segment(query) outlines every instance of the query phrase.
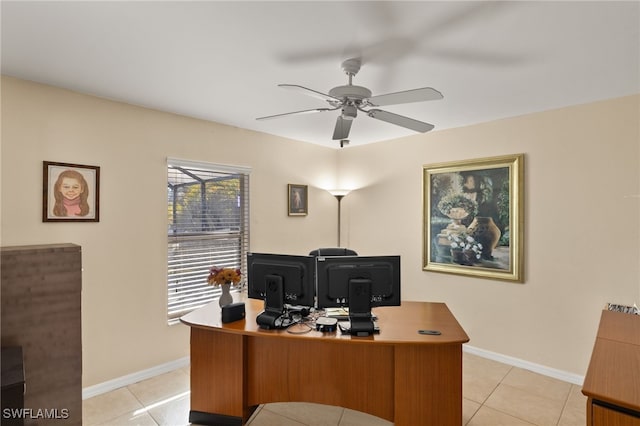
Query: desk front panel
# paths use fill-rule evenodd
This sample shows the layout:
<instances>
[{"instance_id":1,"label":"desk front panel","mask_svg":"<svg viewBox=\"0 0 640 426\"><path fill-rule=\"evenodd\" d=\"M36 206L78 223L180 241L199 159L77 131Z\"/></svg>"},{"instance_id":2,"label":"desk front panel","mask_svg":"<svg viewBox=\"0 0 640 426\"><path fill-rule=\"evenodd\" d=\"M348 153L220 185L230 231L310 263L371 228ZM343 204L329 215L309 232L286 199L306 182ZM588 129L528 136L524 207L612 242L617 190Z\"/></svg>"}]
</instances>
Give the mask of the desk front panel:
<instances>
[{"instance_id":1,"label":"desk front panel","mask_svg":"<svg viewBox=\"0 0 640 426\"><path fill-rule=\"evenodd\" d=\"M191 331L191 372L190 376L191 392L191 410L208 413L216 413L243 418L247 418L250 414L245 403L244 337L240 335L210 331L193 327Z\"/></svg>"},{"instance_id":2,"label":"desk front panel","mask_svg":"<svg viewBox=\"0 0 640 426\"><path fill-rule=\"evenodd\" d=\"M396 345L395 350L395 416L394 420L396 425L462 425L462 354L461 345Z\"/></svg>"},{"instance_id":3,"label":"desk front panel","mask_svg":"<svg viewBox=\"0 0 640 426\"><path fill-rule=\"evenodd\" d=\"M250 406L268 402L290 401L311 402L345 407L364 412L392 421L394 420L394 345L372 345L343 341L320 341L316 339L275 339L271 337L252 337L247 340L247 374L248 382L247 401Z\"/></svg>"}]
</instances>

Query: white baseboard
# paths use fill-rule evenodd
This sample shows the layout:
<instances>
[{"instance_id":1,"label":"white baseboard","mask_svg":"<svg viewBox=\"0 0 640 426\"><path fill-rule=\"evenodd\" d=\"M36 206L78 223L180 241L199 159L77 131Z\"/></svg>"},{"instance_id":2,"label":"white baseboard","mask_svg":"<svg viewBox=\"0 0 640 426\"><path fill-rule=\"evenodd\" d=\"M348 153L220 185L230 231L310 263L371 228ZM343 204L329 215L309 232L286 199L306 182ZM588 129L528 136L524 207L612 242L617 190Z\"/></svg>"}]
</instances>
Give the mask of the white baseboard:
<instances>
[{"instance_id":1,"label":"white baseboard","mask_svg":"<svg viewBox=\"0 0 640 426\"><path fill-rule=\"evenodd\" d=\"M513 357L489 351L464 344L463 347L463 351L475 355L503 363L509 365L525 369L540 374L567 382L577 385L582 385L584 381L584 377L576 374L567 372L527 361Z\"/></svg>"},{"instance_id":2,"label":"white baseboard","mask_svg":"<svg viewBox=\"0 0 640 426\"><path fill-rule=\"evenodd\" d=\"M82 400L87 399L110 391L136 383L142 380L145 380L189 365L190 361L190 357L185 357L147 369L123 376L95 385L83 388L82 393Z\"/></svg>"}]
</instances>

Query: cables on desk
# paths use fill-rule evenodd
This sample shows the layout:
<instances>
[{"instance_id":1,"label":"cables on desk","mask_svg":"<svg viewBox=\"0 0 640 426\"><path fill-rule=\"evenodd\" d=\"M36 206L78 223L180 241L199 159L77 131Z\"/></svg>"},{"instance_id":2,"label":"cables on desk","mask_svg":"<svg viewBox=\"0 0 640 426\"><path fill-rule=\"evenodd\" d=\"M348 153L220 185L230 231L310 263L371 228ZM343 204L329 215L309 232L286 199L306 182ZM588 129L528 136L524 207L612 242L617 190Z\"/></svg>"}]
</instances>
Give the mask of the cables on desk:
<instances>
[{"instance_id":1,"label":"cables on desk","mask_svg":"<svg viewBox=\"0 0 640 426\"><path fill-rule=\"evenodd\" d=\"M292 313L291 318L293 322L286 328L286 331L291 334L304 334L308 333L315 328L309 324L313 321L314 323L316 319L312 319L312 316L303 317L300 313ZM298 330L295 329L297 326Z\"/></svg>"}]
</instances>

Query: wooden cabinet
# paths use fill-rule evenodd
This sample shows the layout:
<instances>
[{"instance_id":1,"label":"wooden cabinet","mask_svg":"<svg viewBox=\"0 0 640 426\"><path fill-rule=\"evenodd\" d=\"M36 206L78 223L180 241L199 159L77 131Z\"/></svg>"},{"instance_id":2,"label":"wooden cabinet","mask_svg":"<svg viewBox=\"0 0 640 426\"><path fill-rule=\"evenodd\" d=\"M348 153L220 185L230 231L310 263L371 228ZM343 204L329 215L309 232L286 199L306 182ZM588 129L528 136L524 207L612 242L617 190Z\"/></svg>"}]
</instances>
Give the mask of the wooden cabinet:
<instances>
[{"instance_id":1,"label":"wooden cabinet","mask_svg":"<svg viewBox=\"0 0 640 426\"><path fill-rule=\"evenodd\" d=\"M592 421L588 424L595 425L620 426L640 426L640 418L612 409L593 404L591 406L591 411Z\"/></svg>"},{"instance_id":2,"label":"wooden cabinet","mask_svg":"<svg viewBox=\"0 0 640 426\"><path fill-rule=\"evenodd\" d=\"M50 424L82 425L82 382L81 309L81 247L71 244L1 247L1 342L3 347L22 347L26 390L24 397L24 408L30 410L23 413L25 424L45 425Z\"/></svg>"},{"instance_id":3,"label":"wooden cabinet","mask_svg":"<svg viewBox=\"0 0 640 426\"><path fill-rule=\"evenodd\" d=\"M605 310L602 314L597 336L582 392L588 397L587 406L587 425L592 426L640 426L640 316Z\"/></svg>"}]
</instances>

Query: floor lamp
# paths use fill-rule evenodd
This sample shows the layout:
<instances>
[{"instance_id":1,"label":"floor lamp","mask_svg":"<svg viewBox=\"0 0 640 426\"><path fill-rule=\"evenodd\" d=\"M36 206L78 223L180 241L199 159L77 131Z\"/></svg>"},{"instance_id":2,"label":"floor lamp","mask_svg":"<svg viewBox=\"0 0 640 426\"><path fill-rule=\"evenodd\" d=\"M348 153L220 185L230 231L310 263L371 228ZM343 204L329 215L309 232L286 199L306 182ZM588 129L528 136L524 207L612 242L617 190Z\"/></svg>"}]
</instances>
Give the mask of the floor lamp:
<instances>
[{"instance_id":1,"label":"floor lamp","mask_svg":"<svg viewBox=\"0 0 640 426\"><path fill-rule=\"evenodd\" d=\"M337 199L338 203L338 216L337 237L337 246L341 248L341 201L351 190L330 190L329 192Z\"/></svg>"}]
</instances>

